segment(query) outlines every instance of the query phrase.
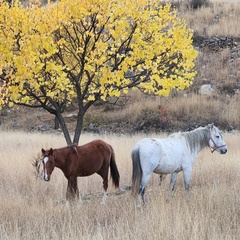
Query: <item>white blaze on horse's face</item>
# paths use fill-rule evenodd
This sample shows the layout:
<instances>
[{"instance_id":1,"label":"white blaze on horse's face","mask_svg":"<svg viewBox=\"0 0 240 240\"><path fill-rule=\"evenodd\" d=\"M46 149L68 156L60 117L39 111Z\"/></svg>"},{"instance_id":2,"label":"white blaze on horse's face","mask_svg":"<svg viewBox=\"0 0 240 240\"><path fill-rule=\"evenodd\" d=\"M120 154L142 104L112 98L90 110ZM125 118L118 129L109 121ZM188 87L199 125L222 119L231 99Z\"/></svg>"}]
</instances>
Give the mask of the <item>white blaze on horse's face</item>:
<instances>
[{"instance_id":1,"label":"white blaze on horse's face","mask_svg":"<svg viewBox=\"0 0 240 240\"><path fill-rule=\"evenodd\" d=\"M45 165L48 161L50 159L48 157L44 157L43 161Z\"/></svg>"},{"instance_id":2,"label":"white blaze on horse's face","mask_svg":"<svg viewBox=\"0 0 240 240\"><path fill-rule=\"evenodd\" d=\"M51 159L51 157L45 156L43 159L44 176L44 178L45 181L50 181L50 179L52 172L54 168L54 161L55 160Z\"/></svg>"},{"instance_id":3,"label":"white blaze on horse's face","mask_svg":"<svg viewBox=\"0 0 240 240\"><path fill-rule=\"evenodd\" d=\"M50 178L47 173L47 170L46 165L49 160L49 158L48 157L44 157L43 161L44 167L44 179L45 181L49 181L50 179Z\"/></svg>"},{"instance_id":4,"label":"white blaze on horse's face","mask_svg":"<svg viewBox=\"0 0 240 240\"><path fill-rule=\"evenodd\" d=\"M217 151L221 154L225 154L227 151L227 147L222 137L222 135L218 128L212 124L209 127L209 147L213 149L212 152Z\"/></svg>"}]
</instances>

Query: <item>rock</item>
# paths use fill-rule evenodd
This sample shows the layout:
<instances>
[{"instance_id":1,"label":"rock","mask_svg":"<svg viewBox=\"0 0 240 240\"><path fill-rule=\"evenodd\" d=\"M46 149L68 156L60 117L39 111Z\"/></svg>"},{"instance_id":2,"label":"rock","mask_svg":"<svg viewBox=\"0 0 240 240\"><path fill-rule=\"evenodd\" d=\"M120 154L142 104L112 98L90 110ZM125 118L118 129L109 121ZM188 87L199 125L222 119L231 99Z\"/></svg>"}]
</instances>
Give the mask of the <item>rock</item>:
<instances>
[{"instance_id":1,"label":"rock","mask_svg":"<svg viewBox=\"0 0 240 240\"><path fill-rule=\"evenodd\" d=\"M212 84L205 84L201 86L199 90L199 94L204 95L211 95L214 91L211 85Z\"/></svg>"},{"instance_id":2,"label":"rock","mask_svg":"<svg viewBox=\"0 0 240 240\"><path fill-rule=\"evenodd\" d=\"M194 45L199 48L202 49L208 49L214 52L221 50L225 48L229 48L230 49L234 48L237 44L236 40L234 38L230 37L213 37L207 38L209 37L194 36L193 41Z\"/></svg>"},{"instance_id":3,"label":"rock","mask_svg":"<svg viewBox=\"0 0 240 240\"><path fill-rule=\"evenodd\" d=\"M51 129L51 125L48 123L43 124L42 126L38 127L38 130L41 131L49 131Z\"/></svg>"},{"instance_id":4,"label":"rock","mask_svg":"<svg viewBox=\"0 0 240 240\"><path fill-rule=\"evenodd\" d=\"M76 118L77 116L77 114L73 113L71 113L67 115L66 114L66 118Z\"/></svg>"}]
</instances>

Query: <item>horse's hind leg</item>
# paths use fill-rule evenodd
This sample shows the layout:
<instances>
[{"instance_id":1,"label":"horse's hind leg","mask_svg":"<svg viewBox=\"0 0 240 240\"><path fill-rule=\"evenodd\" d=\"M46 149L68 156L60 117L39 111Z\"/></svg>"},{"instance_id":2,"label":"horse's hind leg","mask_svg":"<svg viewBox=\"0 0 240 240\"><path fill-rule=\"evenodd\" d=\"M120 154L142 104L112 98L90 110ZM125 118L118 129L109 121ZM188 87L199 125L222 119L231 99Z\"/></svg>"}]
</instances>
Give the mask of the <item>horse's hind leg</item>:
<instances>
[{"instance_id":1,"label":"horse's hind leg","mask_svg":"<svg viewBox=\"0 0 240 240\"><path fill-rule=\"evenodd\" d=\"M145 204L145 200L144 196L145 192L145 187L140 187L139 193L138 196L138 201L137 206L140 207L141 207L141 202L142 200L143 204Z\"/></svg>"},{"instance_id":2,"label":"horse's hind leg","mask_svg":"<svg viewBox=\"0 0 240 240\"><path fill-rule=\"evenodd\" d=\"M105 204L107 199L107 194L108 182L108 178L105 178L103 181L103 187L104 191L103 194L103 198L101 204Z\"/></svg>"},{"instance_id":3,"label":"horse's hind leg","mask_svg":"<svg viewBox=\"0 0 240 240\"><path fill-rule=\"evenodd\" d=\"M67 201L72 201L76 199L77 198L79 198L79 192L77 182L77 178L75 177L71 177L68 179L68 183L66 197Z\"/></svg>"},{"instance_id":4,"label":"horse's hind leg","mask_svg":"<svg viewBox=\"0 0 240 240\"><path fill-rule=\"evenodd\" d=\"M148 180L149 181L151 174L143 174L142 178L139 192L138 197L137 206L140 207L141 207L141 203L142 201L144 205L145 203L145 188L147 184Z\"/></svg>"},{"instance_id":5,"label":"horse's hind leg","mask_svg":"<svg viewBox=\"0 0 240 240\"><path fill-rule=\"evenodd\" d=\"M107 195L108 183L108 168L103 168L102 170L102 168L96 173L98 174L102 177L103 181L103 187L104 191L103 194L103 198L101 204L105 204L107 199Z\"/></svg>"}]
</instances>

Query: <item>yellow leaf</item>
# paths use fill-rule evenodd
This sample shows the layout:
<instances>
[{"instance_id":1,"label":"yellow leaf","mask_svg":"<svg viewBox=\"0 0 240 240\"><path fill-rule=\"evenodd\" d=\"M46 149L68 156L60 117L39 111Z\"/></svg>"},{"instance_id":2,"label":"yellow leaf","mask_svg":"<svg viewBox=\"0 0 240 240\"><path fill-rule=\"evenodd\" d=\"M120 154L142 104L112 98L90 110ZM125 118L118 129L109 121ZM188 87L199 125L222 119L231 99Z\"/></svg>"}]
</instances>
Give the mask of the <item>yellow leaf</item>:
<instances>
[{"instance_id":1,"label":"yellow leaf","mask_svg":"<svg viewBox=\"0 0 240 240\"><path fill-rule=\"evenodd\" d=\"M10 108L11 107L14 105L13 102L9 102L8 104Z\"/></svg>"}]
</instances>

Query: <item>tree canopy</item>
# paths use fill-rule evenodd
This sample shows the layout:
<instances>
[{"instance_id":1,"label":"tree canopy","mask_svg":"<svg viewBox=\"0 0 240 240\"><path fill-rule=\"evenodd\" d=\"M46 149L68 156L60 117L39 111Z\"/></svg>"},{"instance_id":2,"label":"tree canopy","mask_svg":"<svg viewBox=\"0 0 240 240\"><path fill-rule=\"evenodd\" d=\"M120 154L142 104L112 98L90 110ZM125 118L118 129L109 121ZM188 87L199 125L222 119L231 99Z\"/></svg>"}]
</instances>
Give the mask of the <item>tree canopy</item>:
<instances>
[{"instance_id":1,"label":"tree canopy","mask_svg":"<svg viewBox=\"0 0 240 240\"><path fill-rule=\"evenodd\" d=\"M16 1L10 8L7 3L0 0L0 102L0 108L5 104L11 106L15 104L42 108L55 115L59 122L68 144L78 143L81 133L84 115L91 105L100 99L105 100L111 97L118 97L122 94L127 94L128 90L134 88L140 89L146 93L150 93L167 96L172 88L180 90L190 86L196 73L194 69L194 61L197 56L197 52L192 45L192 31L187 27L184 19L180 19L177 15L177 10L171 8L170 4L162 5L154 1L142 0L135 1L127 0L116 1L110 0L64 0L44 6L37 4L30 4L26 7ZM74 98L78 104L78 115L74 137L72 141L64 119L63 113L66 107Z\"/></svg>"}]
</instances>

